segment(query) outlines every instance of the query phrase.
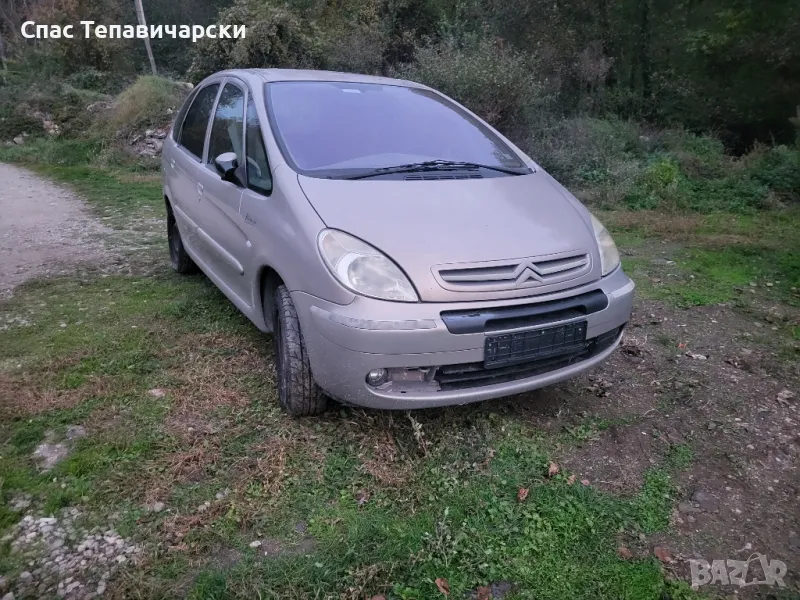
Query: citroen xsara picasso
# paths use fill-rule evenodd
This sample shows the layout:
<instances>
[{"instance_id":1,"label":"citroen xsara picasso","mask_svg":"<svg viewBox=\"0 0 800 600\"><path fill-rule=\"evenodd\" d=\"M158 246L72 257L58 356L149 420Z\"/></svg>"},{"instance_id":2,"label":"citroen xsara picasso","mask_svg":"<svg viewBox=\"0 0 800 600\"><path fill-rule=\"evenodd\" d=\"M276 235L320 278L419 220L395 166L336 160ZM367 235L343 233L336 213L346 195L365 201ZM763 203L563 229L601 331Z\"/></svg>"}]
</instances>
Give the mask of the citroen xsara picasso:
<instances>
[{"instance_id":1,"label":"citroen xsara picasso","mask_svg":"<svg viewBox=\"0 0 800 600\"><path fill-rule=\"evenodd\" d=\"M571 194L493 128L459 104L426 86L406 81L339 73L266 69L224 71L211 76L196 87L179 113L162 152L171 263L182 274L199 267L260 330L273 333L280 403L293 416L321 412L328 396L348 403L381 408L414 408L466 403L523 392L572 377L600 363L616 348L631 311L634 283L621 271L617 249L605 228Z\"/></svg>"}]
</instances>

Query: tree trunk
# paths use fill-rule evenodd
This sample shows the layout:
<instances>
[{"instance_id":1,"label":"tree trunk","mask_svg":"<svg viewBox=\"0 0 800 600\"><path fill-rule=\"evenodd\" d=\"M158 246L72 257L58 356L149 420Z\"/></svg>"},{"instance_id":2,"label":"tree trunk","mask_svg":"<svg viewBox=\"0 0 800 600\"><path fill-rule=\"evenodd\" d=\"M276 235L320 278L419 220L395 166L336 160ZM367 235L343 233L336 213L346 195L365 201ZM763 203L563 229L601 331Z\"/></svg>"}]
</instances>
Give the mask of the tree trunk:
<instances>
[{"instance_id":1,"label":"tree trunk","mask_svg":"<svg viewBox=\"0 0 800 600\"><path fill-rule=\"evenodd\" d=\"M641 7L640 20L639 58L641 69L642 97L648 105L652 94L651 73L650 46L650 11L649 0L640 0ZM645 112L650 111L646 105Z\"/></svg>"},{"instance_id":2,"label":"tree trunk","mask_svg":"<svg viewBox=\"0 0 800 600\"><path fill-rule=\"evenodd\" d=\"M154 75L158 75L157 70L152 50L149 36L144 38L147 52L153 76ZM142 0L134 0L139 24L146 27L146 21L143 7Z\"/></svg>"}]
</instances>

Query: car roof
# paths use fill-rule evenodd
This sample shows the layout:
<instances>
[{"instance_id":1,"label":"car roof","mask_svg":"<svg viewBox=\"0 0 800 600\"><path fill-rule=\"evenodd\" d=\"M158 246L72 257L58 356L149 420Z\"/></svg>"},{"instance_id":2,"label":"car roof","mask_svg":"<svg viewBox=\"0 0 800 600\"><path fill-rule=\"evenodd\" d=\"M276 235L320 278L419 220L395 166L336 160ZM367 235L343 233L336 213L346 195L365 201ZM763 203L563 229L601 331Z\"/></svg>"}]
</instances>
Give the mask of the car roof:
<instances>
[{"instance_id":1,"label":"car roof","mask_svg":"<svg viewBox=\"0 0 800 600\"><path fill-rule=\"evenodd\" d=\"M250 79L257 78L264 82L293 81L323 81L357 83L366 83L390 85L420 88L426 88L426 86L410 81L386 77L340 72L305 69L273 69L236 69L228 70L215 74L238 76L244 79Z\"/></svg>"}]
</instances>

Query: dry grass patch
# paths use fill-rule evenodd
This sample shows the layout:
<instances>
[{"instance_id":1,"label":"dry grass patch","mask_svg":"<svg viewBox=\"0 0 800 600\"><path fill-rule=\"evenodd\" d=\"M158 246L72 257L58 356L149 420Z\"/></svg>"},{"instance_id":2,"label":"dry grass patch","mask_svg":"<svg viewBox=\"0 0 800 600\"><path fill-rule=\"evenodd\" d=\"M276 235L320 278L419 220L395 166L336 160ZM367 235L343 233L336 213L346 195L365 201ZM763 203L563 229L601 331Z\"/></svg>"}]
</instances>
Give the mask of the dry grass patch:
<instances>
[{"instance_id":1,"label":"dry grass patch","mask_svg":"<svg viewBox=\"0 0 800 600\"><path fill-rule=\"evenodd\" d=\"M368 473L378 482L386 486L397 487L404 485L409 481L413 473L413 466L409 460L403 459L391 433L387 430L378 433L373 437L365 437L362 443L362 451L358 454L364 470Z\"/></svg>"},{"instance_id":2,"label":"dry grass patch","mask_svg":"<svg viewBox=\"0 0 800 600\"><path fill-rule=\"evenodd\" d=\"M0 372L0 419L8 419L39 414L54 410L73 408L91 398L108 394L112 388L109 378L92 376L89 380L78 388L65 390L59 389L52 383L36 383L32 374L21 378L14 378Z\"/></svg>"},{"instance_id":3,"label":"dry grass patch","mask_svg":"<svg viewBox=\"0 0 800 600\"><path fill-rule=\"evenodd\" d=\"M250 399L241 384L241 378L256 373L268 373L267 365L262 356L246 338L218 333L190 334L181 339L179 345L169 350L171 356L177 355L176 366L169 371L170 376L182 383L172 391L176 414L191 415L205 415L219 406L238 407L248 406Z\"/></svg>"},{"instance_id":4,"label":"dry grass patch","mask_svg":"<svg viewBox=\"0 0 800 600\"><path fill-rule=\"evenodd\" d=\"M325 452L320 447L317 436L302 425L299 430L287 430L253 445L246 454L234 462L231 471L233 476L235 489L241 489L253 482L257 482L266 496L275 498L281 494L290 469L289 461L294 456L302 453L308 460L304 466L312 465L309 480L322 481Z\"/></svg>"},{"instance_id":5,"label":"dry grass patch","mask_svg":"<svg viewBox=\"0 0 800 600\"><path fill-rule=\"evenodd\" d=\"M633 229L641 231L648 235L672 238L676 236L683 237L694 235L703 223L705 219L703 215L695 214L672 214L653 211L642 210L640 211L616 211L605 213L602 218L612 227L618 229Z\"/></svg>"}]
</instances>

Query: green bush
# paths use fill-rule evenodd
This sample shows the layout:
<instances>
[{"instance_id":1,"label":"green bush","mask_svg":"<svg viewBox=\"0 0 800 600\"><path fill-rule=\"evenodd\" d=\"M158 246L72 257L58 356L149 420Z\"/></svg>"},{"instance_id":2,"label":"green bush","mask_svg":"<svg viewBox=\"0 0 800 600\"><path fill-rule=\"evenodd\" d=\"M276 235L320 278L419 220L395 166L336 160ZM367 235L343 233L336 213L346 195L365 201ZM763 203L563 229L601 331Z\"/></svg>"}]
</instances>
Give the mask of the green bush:
<instances>
[{"instance_id":1,"label":"green bush","mask_svg":"<svg viewBox=\"0 0 800 600\"><path fill-rule=\"evenodd\" d=\"M246 37L241 39L202 38L194 47L192 65L189 71L191 80L197 82L217 71L229 68L260 68L297 67L309 65L314 46L314 30L312 26L302 21L296 12L287 6L276 6L267 0L237 0L232 6L220 12L218 23L228 25L247 24Z\"/></svg>"},{"instance_id":2,"label":"green bush","mask_svg":"<svg viewBox=\"0 0 800 600\"><path fill-rule=\"evenodd\" d=\"M543 90L536 79L531 57L524 55L497 42L481 38L459 42L451 37L439 43L418 49L415 63L401 65L395 69L394 75L428 85L454 98L512 138L518 138L528 130L533 113L541 109L544 102Z\"/></svg>"},{"instance_id":3,"label":"green bush","mask_svg":"<svg viewBox=\"0 0 800 600\"><path fill-rule=\"evenodd\" d=\"M521 145L535 161L563 183L581 185L610 181L619 170L630 171L624 168L645 154L646 139L640 126L628 121L588 118L552 119L540 122Z\"/></svg>"},{"instance_id":4,"label":"green bush","mask_svg":"<svg viewBox=\"0 0 800 600\"><path fill-rule=\"evenodd\" d=\"M124 90L113 103L110 110L100 116L97 125L98 133L108 136L124 137L147 128L164 126L170 122L175 111L180 107L188 92L186 87L164 78L151 76L141 76L129 87Z\"/></svg>"},{"instance_id":5,"label":"green bush","mask_svg":"<svg viewBox=\"0 0 800 600\"><path fill-rule=\"evenodd\" d=\"M800 202L800 148L790 148L786 146L777 146L773 147L756 147L749 155L744 158L745 166L752 179L768 187L779 195L782 200L793 202Z\"/></svg>"},{"instance_id":6,"label":"green bush","mask_svg":"<svg viewBox=\"0 0 800 600\"><path fill-rule=\"evenodd\" d=\"M5 107L5 109L0 108L0 142L8 141L24 133L26 133L32 136L40 135L44 133L42 122L25 114L13 107Z\"/></svg>"}]
</instances>

